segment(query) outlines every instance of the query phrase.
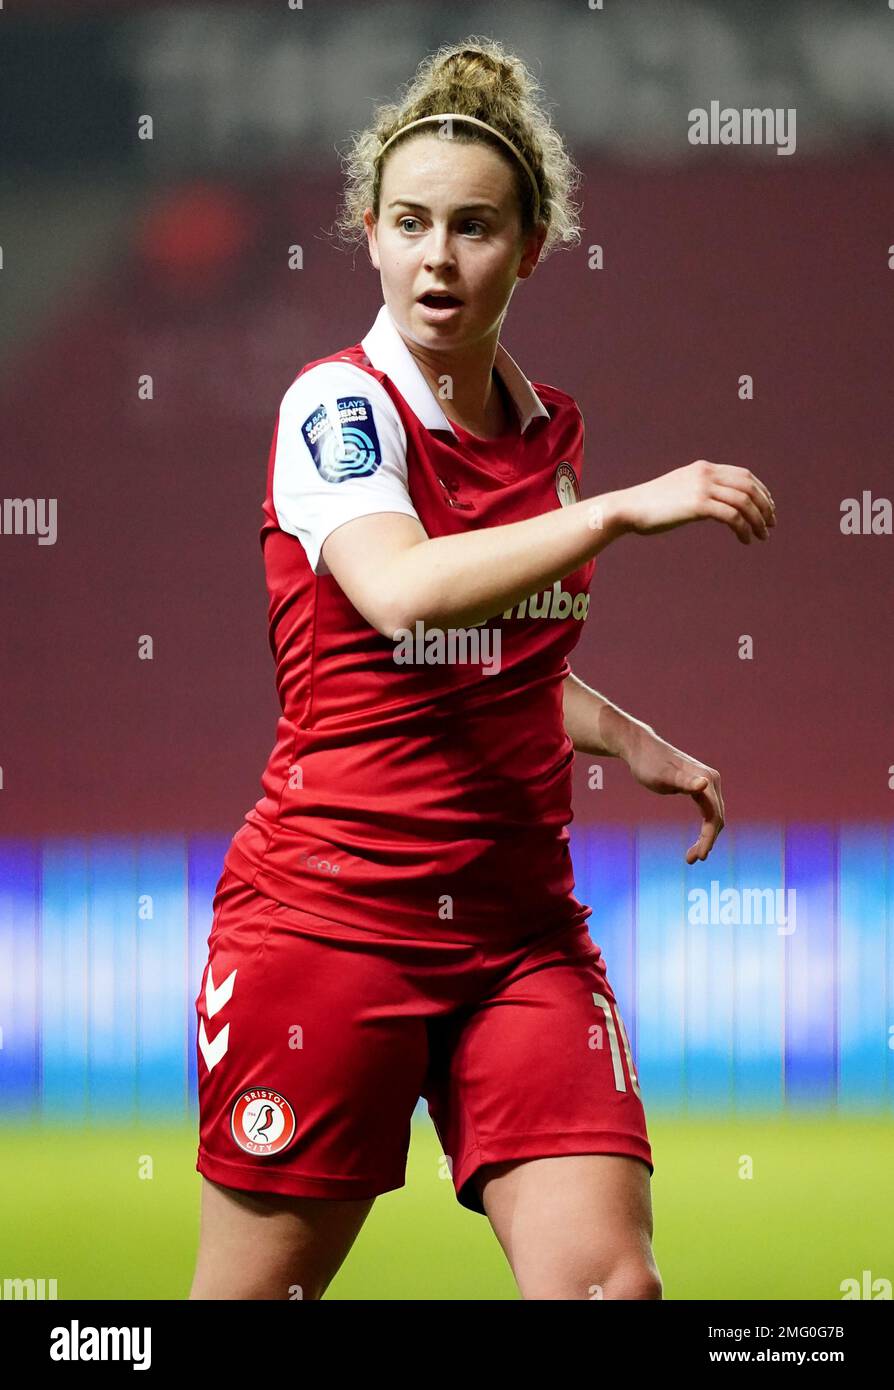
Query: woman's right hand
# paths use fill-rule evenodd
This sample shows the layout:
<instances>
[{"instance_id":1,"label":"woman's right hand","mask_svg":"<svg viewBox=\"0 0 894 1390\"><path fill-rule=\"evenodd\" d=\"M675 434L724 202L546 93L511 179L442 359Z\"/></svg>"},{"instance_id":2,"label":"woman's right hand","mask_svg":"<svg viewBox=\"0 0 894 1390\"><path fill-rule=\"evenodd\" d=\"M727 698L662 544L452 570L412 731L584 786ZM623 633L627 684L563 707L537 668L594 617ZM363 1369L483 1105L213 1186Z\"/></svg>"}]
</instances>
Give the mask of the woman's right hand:
<instances>
[{"instance_id":1,"label":"woman's right hand","mask_svg":"<svg viewBox=\"0 0 894 1390\"><path fill-rule=\"evenodd\" d=\"M750 544L754 535L765 541L769 536L769 528L776 524L775 504L767 488L749 469L735 466L715 464L706 460L698 460L651 480L624 490L619 494L624 528L641 534L656 534L696 520L714 519L729 525L743 544Z\"/></svg>"}]
</instances>

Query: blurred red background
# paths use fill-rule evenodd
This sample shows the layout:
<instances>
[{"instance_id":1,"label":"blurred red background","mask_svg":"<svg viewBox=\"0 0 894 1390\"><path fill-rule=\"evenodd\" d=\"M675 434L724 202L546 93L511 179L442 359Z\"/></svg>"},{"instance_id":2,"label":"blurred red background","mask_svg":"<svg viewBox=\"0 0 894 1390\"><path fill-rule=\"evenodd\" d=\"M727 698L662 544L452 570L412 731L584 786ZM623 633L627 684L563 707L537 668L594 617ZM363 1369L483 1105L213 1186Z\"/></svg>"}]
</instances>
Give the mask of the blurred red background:
<instances>
[{"instance_id":1,"label":"blurred red background","mask_svg":"<svg viewBox=\"0 0 894 1390\"><path fill-rule=\"evenodd\" d=\"M745 819L876 819L891 813L894 536L842 536L839 524L843 498L894 495L890 377L892 164L869 153L849 162L702 164L695 170L585 163L582 246L557 252L514 295L502 339L528 376L572 392L586 418L585 493L632 485L699 457L750 467L772 489L780 521L769 542L743 547L727 527L706 522L653 538L625 537L599 557L588 622L573 661L576 674L722 774L728 824ZM0 539L0 576L7 599L2 644L2 831L9 834L155 829L234 830L258 795L277 713L258 534L269 446L280 397L304 363L361 339L381 303L378 279L365 254L340 251L327 233L338 205L338 179L303 175L236 184L195 181L152 194L123 237L114 268L61 303L0 390L2 416L15 441L5 460L2 494L58 498L58 543L48 547L25 535ZM575 814L582 821L676 820L680 802L648 794L609 758L604 791L587 789L587 758L578 757ZM140 635L153 636L154 660L137 659ZM604 270L588 269L588 247L604 247ZM739 376L754 376L754 400L739 400ZM303 246L304 269L289 270L288 246ZM754 660L738 659L741 635L754 638ZM152 376L154 399L137 398L142 375Z\"/></svg>"}]
</instances>

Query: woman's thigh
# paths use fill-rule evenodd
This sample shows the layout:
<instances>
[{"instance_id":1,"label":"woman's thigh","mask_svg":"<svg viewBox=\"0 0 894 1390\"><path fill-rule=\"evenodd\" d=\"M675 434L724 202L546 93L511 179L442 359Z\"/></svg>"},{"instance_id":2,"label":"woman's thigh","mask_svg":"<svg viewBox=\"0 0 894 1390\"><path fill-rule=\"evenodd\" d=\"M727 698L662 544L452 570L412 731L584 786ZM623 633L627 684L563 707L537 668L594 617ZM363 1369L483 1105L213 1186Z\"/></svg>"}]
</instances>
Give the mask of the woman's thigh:
<instances>
[{"instance_id":1,"label":"woman's thigh","mask_svg":"<svg viewBox=\"0 0 894 1390\"><path fill-rule=\"evenodd\" d=\"M488 967L496 970L490 985L470 1009L432 1030L432 1058L424 1091L446 1155L450 1157L454 1186L460 1203L472 1211L485 1212L474 1176L493 1165L551 1158L588 1156L636 1161L624 1167L634 1185L649 1177L652 1160L642 1097L626 1029L598 949L584 926L530 943L505 957L488 951Z\"/></svg>"},{"instance_id":2,"label":"woman's thigh","mask_svg":"<svg viewBox=\"0 0 894 1390\"><path fill-rule=\"evenodd\" d=\"M248 1192L222 1186L204 1178L202 1186L201 1229L196 1269L189 1298L195 1300L290 1299L320 1299L340 1268L373 1204L374 1199L342 1200L285 1196L280 1194Z\"/></svg>"},{"instance_id":3,"label":"woman's thigh","mask_svg":"<svg viewBox=\"0 0 894 1390\"><path fill-rule=\"evenodd\" d=\"M473 1179L488 1218L505 1253L524 1299L660 1299L661 1283L651 1246L653 1228L649 1167L643 1160L622 1154L564 1155L496 1163L479 1168Z\"/></svg>"}]
</instances>

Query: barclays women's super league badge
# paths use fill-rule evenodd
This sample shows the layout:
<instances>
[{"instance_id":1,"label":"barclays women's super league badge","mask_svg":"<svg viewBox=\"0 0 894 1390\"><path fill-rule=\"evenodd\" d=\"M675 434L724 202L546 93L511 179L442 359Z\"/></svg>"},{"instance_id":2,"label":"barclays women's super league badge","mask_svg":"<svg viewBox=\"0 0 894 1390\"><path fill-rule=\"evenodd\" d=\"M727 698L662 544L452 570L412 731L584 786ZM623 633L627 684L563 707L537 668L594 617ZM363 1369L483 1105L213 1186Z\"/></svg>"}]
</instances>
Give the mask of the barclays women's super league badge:
<instances>
[{"instance_id":1,"label":"barclays women's super league badge","mask_svg":"<svg viewBox=\"0 0 894 1390\"><path fill-rule=\"evenodd\" d=\"M338 483L350 478L372 475L383 461L372 408L368 399L361 396L339 397L334 404L338 414L338 425L334 427L330 412L322 402L307 418L301 427L303 436L320 476L327 482Z\"/></svg>"}]
</instances>

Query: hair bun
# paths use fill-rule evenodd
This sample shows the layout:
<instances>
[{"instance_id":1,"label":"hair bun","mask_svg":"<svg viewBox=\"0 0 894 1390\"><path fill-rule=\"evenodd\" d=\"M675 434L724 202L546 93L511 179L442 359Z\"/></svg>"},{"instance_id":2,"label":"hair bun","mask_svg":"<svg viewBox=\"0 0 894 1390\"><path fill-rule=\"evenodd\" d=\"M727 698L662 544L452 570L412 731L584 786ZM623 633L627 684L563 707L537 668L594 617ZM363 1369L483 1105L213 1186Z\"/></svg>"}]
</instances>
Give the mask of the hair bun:
<instances>
[{"instance_id":1,"label":"hair bun","mask_svg":"<svg viewBox=\"0 0 894 1390\"><path fill-rule=\"evenodd\" d=\"M446 76L467 86L472 83L484 87L497 77L508 96L520 96L523 91L513 64L481 48L467 47L447 55L434 70L433 75Z\"/></svg>"}]
</instances>

